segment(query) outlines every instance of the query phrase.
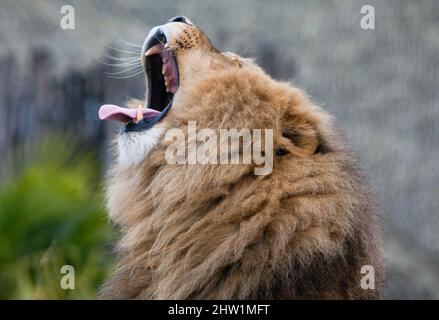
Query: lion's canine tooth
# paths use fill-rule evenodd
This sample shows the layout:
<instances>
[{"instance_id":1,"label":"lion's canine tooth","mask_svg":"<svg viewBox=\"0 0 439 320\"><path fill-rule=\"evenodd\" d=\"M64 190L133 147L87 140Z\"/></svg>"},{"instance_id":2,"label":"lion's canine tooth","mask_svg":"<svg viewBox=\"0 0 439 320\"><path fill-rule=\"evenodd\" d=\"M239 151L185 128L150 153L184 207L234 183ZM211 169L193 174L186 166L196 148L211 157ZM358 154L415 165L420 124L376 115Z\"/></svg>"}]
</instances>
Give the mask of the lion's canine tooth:
<instances>
[{"instance_id":1,"label":"lion's canine tooth","mask_svg":"<svg viewBox=\"0 0 439 320\"><path fill-rule=\"evenodd\" d=\"M140 104L137 110L137 112L136 121L138 122L142 120L143 118L142 106Z\"/></svg>"},{"instance_id":2,"label":"lion's canine tooth","mask_svg":"<svg viewBox=\"0 0 439 320\"><path fill-rule=\"evenodd\" d=\"M162 44L158 44L150 48L145 52L144 56L148 56L160 53L163 51L163 46Z\"/></svg>"},{"instance_id":3,"label":"lion's canine tooth","mask_svg":"<svg viewBox=\"0 0 439 320\"><path fill-rule=\"evenodd\" d=\"M168 77L163 78L165 79L165 86L166 92L170 92L170 78Z\"/></svg>"},{"instance_id":4,"label":"lion's canine tooth","mask_svg":"<svg viewBox=\"0 0 439 320\"><path fill-rule=\"evenodd\" d=\"M167 70L167 65L164 63L162 67L162 74L165 74Z\"/></svg>"}]
</instances>

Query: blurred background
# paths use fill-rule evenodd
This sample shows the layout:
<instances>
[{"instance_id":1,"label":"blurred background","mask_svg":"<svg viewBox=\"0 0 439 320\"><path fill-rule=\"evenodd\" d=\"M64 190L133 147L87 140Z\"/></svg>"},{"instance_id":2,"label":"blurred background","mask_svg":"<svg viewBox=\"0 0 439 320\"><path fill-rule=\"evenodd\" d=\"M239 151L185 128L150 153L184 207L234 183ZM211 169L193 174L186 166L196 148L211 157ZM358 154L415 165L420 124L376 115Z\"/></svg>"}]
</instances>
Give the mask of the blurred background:
<instances>
[{"instance_id":1,"label":"blurred background","mask_svg":"<svg viewBox=\"0 0 439 320\"><path fill-rule=\"evenodd\" d=\"M108 223L103 202L102 182L106 166L111 161L110 144L118 129L98 121L97 110L102 103L123 104L129 97L143 98L143 77L127 67L127 62L138 55L139 47L152 26L160 24L175 15L186 15L202 28L219 49L254 58L272 77L292 81L311 95L315 101L335 116L360 156L378 195L382 211L384 248L388 282L384 297L390 299L439 299L439 149L437 143L439 136L439 2L434 0L328 1L278 1L272 4L265 1L168 1L126 0L84 1L0 0L0 299L93 299L111 262L112 242L117 235ZM59 285L61 277L60 268L66 264L74 265L76 273L76 290L62 290ZM75 30L64 30L60 27L61 7L68 4L75 8ZM375 9L375 30L363 30L360 26L362 5L372 5Z\"/></svg>"}]
</instances>

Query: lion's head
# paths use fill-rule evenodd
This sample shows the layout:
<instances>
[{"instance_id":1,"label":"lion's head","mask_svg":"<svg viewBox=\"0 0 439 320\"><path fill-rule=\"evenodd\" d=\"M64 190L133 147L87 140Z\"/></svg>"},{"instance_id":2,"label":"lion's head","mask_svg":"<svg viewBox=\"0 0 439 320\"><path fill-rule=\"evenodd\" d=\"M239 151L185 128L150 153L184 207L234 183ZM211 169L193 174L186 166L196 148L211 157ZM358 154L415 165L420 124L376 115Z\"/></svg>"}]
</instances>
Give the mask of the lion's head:
<instances>
[{"instance_id":1,"label":"lion's head","mask_svg":"<svg viewBox=\"0 0 439 320\"><path fill-rule=\"evenodd\" d=\"M233 298L376 297L376 290L365 290L360 287L361 266L372 265L380 272L380 264L375 235L375 213L368 185L351 152L334 126L330 117L306 97L303 92L290 84L273 80L251 60L217 50L202 31L185 17L176 17L165 24L152 29L145 41L141 58L145 69L147 93L141 108L127 109L107 105L100 110L101 119L121 119L125 124L118 138L119 156L109 175L107 197L110 216L121 228L122 236L118 246L120 259L116 270L103 291L105 297L138 298ZM254 161L229 164L212 161L208 163L190 162L190 146L205 146L206 139L190 135L190 123L195 123L197 130L209 129L214 136L224 129L248 130L253 136L256 129L271 130L272 142L267 144L267 132L259 136L265 165ZM184 133L184 162L170 163L166 153L175 142L167 137L167 132L176 129ZM253 148L257 140L250 139L247 144L241 136L236 152L242 160L247 148ZM255 169L270 164L268 174L254 175ZM223 154L219 137L214 145L219 151L211 159L219 159Z\"/></svg>"}]
</instances>

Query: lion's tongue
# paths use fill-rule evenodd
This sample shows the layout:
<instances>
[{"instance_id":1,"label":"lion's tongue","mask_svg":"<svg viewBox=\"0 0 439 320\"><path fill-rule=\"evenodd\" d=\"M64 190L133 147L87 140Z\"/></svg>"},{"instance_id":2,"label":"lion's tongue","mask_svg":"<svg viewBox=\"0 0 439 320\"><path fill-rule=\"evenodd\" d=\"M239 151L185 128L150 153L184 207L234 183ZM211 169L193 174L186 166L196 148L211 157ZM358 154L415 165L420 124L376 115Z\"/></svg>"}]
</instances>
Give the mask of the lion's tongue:
<instances>
[{"instance_id":1,"label":"lion's tongue","mask_svg":"<svg viewBox=\"0 0 439 320\"><path fill-rule=\"evenodd\" d=\"M114 120L123 122L127 122L131 120L137 119L138 109L132 109L124 108L111 104L101 105L98 114L100 120ZM139 110L141 110L143 117L148 118L152 117L160 113L159 111L152 109L147 108L143 108Z\"/></svg>"}]
</instances>

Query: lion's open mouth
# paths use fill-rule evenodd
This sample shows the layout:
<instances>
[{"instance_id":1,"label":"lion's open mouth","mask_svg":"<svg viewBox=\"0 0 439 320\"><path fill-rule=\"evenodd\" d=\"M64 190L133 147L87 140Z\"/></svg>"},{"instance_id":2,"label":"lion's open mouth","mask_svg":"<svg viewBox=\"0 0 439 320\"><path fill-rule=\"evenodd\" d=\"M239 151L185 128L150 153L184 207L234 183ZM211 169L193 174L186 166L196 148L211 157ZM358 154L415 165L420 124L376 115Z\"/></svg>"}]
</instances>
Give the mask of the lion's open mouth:
<instances>
[{"instance_id":1,"label":"lion's open mouth","mask_svg":"<svg viewBox=\"0 0 439 320\"><path fill-rule=\"evenodd\" d=\"M177 91L179 83L178 71L176 58L172 52L167 46L167 40L164 34L159 29L147 38L142 53L142 60L145 70L146 79L148 87L146 106L139 106L139 110L123 108L113 105L106 105L102 106L99 112L99 117L103 120L115 120L124 122L125 124L123 131L128 132L148 130L163 118L172 106L174 96Z\"/></svg>"}]
</instances>

